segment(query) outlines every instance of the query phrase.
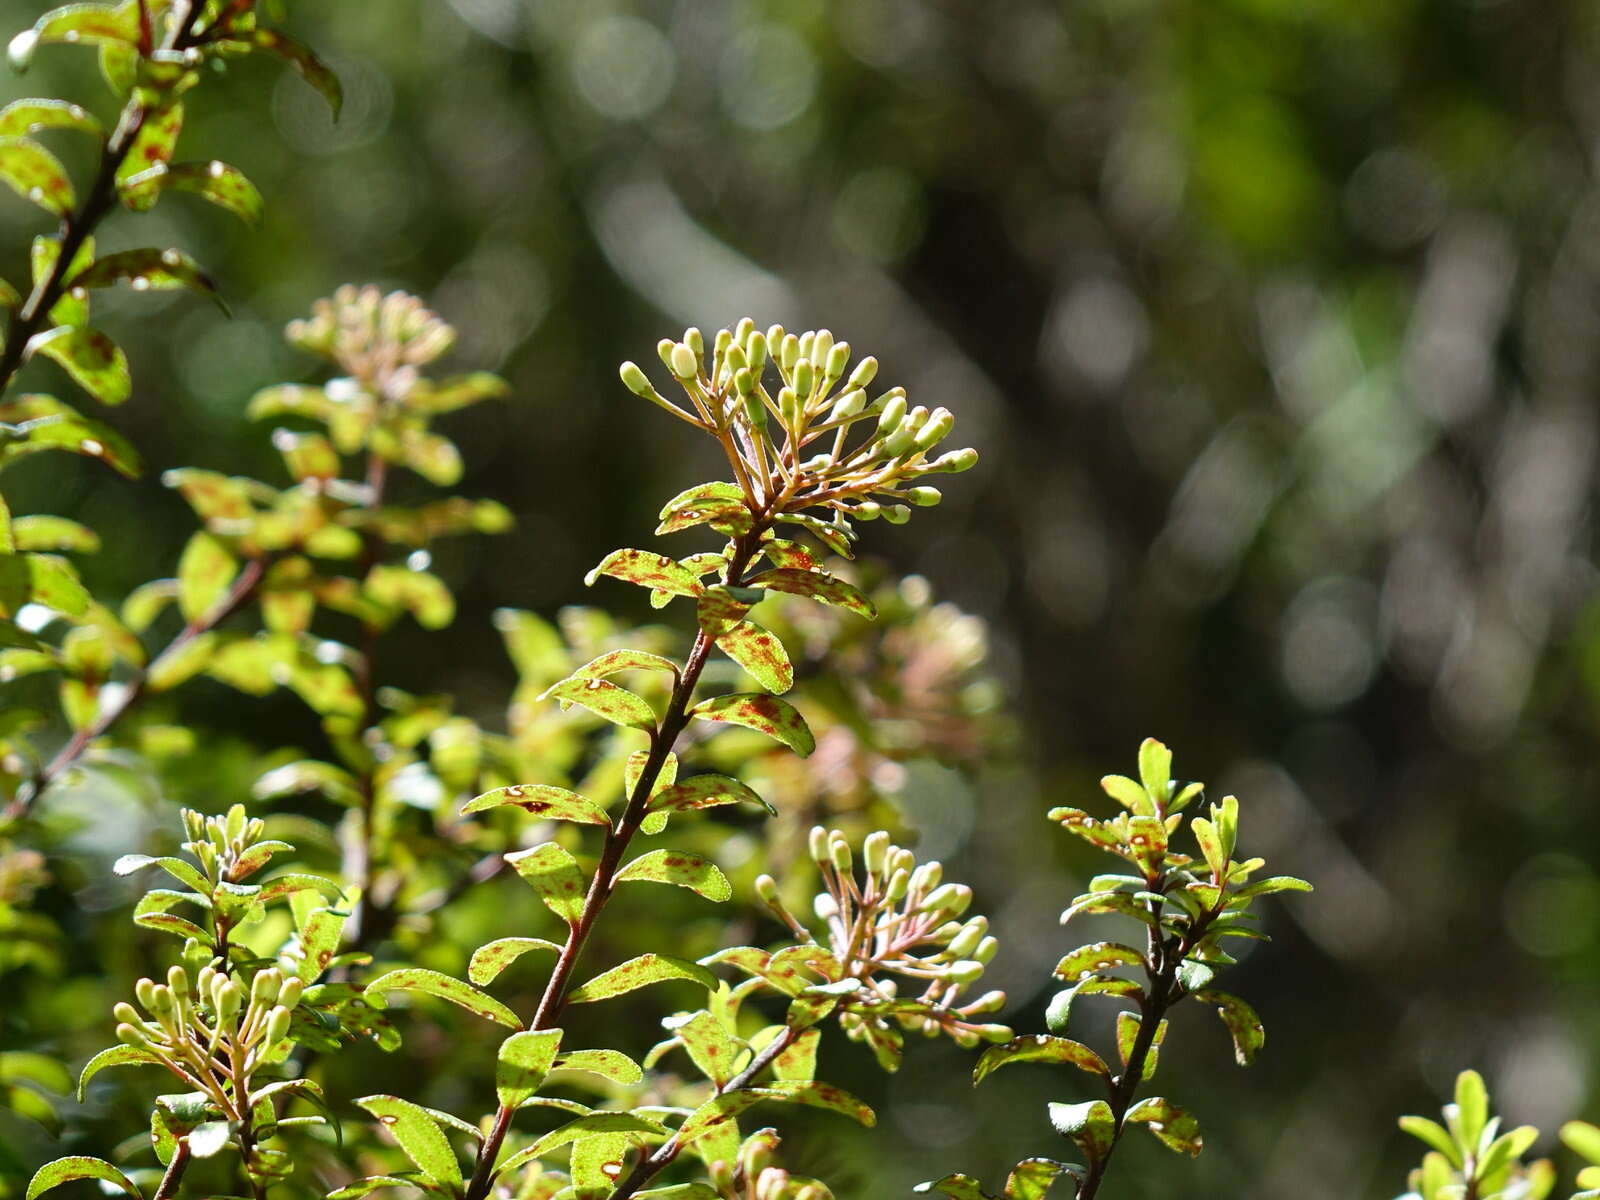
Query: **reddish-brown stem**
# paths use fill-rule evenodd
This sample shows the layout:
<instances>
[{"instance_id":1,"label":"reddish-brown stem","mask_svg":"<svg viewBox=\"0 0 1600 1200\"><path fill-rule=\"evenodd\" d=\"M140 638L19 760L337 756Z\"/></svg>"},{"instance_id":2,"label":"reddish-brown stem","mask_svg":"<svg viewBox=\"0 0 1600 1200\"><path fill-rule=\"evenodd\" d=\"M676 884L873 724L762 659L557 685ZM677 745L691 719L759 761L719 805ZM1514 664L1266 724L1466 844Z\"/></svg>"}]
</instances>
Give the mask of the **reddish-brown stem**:
<instances>
[{"instance_id":1,"label":"reddish-brown stem","mask_svg":"<svg viewBox=\"0 0 1600 1200\"><path fill-rule=\"evenodd\" d=\"M77 731L55 756L39 769L28 784L17 793L3 815L8 821L23 818L37 799L49 786L74 765L93 741L102 736L142 699L148 689L149 679L161 663L176 656L197 637L212 630L246 603L259 584L265 568L265 560L257 558L248 561L226 593L209 611L189 623L146 667L133 675L116 701L102 707L92 722Z\"/></svg>"},{"instance_id":2,"label":"reddish-brown stem","mask_svg":"<svg viewBox=\"0 0 1600 1200\"><path fill-rule=\"evenodd\" d=\"M187 1137L177 1139L172 1155L153 1200L171 1200L176 1195L184 1173L191 1159L191 1154Z\"/></svg>"},{"instance_id":3,"label":"reddish-brown stem","mask_svg":"<svg viewBox=\"0 0 1600 1200\"><path fill-rule=\"evenodd\" d=\"M668 756L689 720L692 697L714 642L703 630L698 635L675 686L660 725L652 737L648 756L621 816L607 832L602 852L579 916L570 926L568 935L528 1028L535 1030L551 1029L561 1012L574 973L592 930L612 893L622 857L643 821L653 789ZM494 1168L516 1110L512 1105L498 1107L491 1130L483 1143L463 1200L485 1200L493 1184ZM723 576L724 583L734 587L741 582L746 568L756 555L766 526L765 514L758 514L750 531L738 539Z\"/></svg>"}]
</instances>

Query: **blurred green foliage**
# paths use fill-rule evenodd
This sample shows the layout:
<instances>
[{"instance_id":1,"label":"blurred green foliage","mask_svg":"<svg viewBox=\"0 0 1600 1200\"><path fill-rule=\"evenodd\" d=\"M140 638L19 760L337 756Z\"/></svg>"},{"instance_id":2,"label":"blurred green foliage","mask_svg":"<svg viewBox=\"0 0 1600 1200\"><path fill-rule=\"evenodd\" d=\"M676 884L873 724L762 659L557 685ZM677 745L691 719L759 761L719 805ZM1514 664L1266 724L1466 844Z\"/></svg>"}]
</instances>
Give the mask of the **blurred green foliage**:
<instances>
[{"instance_id":1,"label":"blurred green foliage","mask_svg":"<svg viewBox=\"0 0 1600 1200\"><path fill-rule=\"evenodd\" d=\"M292 22L344 78L347 114L334 126L301 81L246 63L185 135L240 165L268 198L262 235L170 199L150 215L223 280L233 319L184 294L107 298L106 323L127 344L139 390L116 417L158 471L184 462L267 476L276 454L243 405L257 389L305 370L276 330L340 280L373 278L427 294L467 334L458 361L504 374L513 397L449 425L469 466L462 491L501 500L518 516L514 533L442 548L434 568L460 589L461 613L447 636L410 635L396 684L495 712L513 684L488 613L505 604L549 614L580 597L581 572L706 460L688 437L632 421L611 372L668 319L714 328L752 310L868 343L920 402L958 407L984 459L934 522L909 527L885 553L991 623L992 662L1023 726L1031 769L968 793L934 767L911 766L906 817L977 889L1008 949L992 970L1020 1001L1055 962L1054 913L1093 867L1039 834L1042 807L1080 801L1104 764L1152 729L1251 806L1256 849L1319 886L1318 898L1274 913L1270 970L1247 957L1237 974L1274 1031L1274 1050L1249 1077L1221 1071L1227 1052L1168 1070L1214 1079L1206 1155L1191 1166L1150 1148L1119 1161L1129 1193L1329 1197L1391 1193L1411 1158L1389 1114L1431 1108L1464 1063L1481 1063L1513 1124L1593 1115L1600 1046L1600 882L1592 864L1600 612L1593 604L1596 323L1596 12L1491 0L976 3L888 0L624 4L515 0L389 0L384 4L303 6ZM1026 1121L1049 1091L1017 1072L972 1107L964 1060L932 1051L882 1087L901 1118L867 1145L844 1133L788 1141L887 1195L923 1176L930 1154L992 1178L1038 1143ZM7 958L67 966L58 988L7 998L0 1045L18 1047L46 1023L67 1055L92 1045L108 1006L102 978L136 976L141 948L121 935L127 893L107 887L99 858L49 864L74 896L65 941L5 940ZM82 564L96 592L116 596L177 555L192 526L178 497L82 463L18 466L18 494L101 529L106 549ZM254 777L245 732L314 747L319 732L290 700L245 703L219 688L175 700L166 714L202 728L206 753L172 762L166 790L223 804ZM135 804L89 809L74 851L114 855L154 818ZM42 55L21 94L97 95L86 58ZM0 195L0 273L18 279L37 214ZM0 28L29 25L40 5L5 0ZM43 864L20 863L0 886L27 890Z\"/></svg>"}]
</instances>

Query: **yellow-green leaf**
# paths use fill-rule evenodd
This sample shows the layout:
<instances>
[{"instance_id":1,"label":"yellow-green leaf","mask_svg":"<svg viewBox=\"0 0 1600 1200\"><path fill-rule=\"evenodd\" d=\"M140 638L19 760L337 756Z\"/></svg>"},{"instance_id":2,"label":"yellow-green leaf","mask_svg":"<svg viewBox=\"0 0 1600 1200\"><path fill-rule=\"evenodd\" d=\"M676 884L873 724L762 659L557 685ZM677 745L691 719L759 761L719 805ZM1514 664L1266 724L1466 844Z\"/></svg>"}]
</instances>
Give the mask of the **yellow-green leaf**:
<instances>
[{"instance_id":1,"label":"yellow-green leaf","mask_svg":"<svg viewBox=\"0 0 1600 1200\"><path fill-rule=\"evenodd\" d=\"M587 884L573 855L557 843L548 842L524 851L508 853L505 857L521 877L534 887L548 907L558 916L570 923L576 921L582 913Z\"/></svg>"},{"instance_id":2,"label":"yellow-green leaf","mask_svg":"<svg viewBox=\"0 0 1600 1200\"><path fill-rule=\"evenodd\" d=\"M696 705L690 715L708 721L735 724L761 732L788 746L803 757L813 753L816 741L804 720L794 707L776 696L742 693L713 698Z\"/></svg>"},{"instance_id":3,"label":"yellow-green leaf","mask_svg":"<svg viewBox=\"0 0 1600 1200\"><path fill-rule=\"evenodd\" d=\"M774 693L787 692L794 684L794 670L783 643L770 631L746 619L716 638L716 645L763 687Z\"/></svg>"},{"instance_id":4,"label":"yellow-green leaf","mask_svg":"<svg viewBox=\"0 0 1600 1200\"><path fill-rule=\"evenodd\" d=\"M559 955L562 946L542 938L513 936L497 939L481 946L471 956L468 967L468 975L471 982L479 986L487 985L519 958L532 951L546 950Z\"/></svg>"},{"instance_id":5,"label":"yellow-green leaf","mask_svg":"<svg viewBox=\"0 0 1600 1200\"><path fill-rule=\"evenodd\" d=\"M238 561L225 545L211 534L201 531L191 537L180 559L178 574L180 611L189 622L197 622L210 613L226 594L238 571Z\"/></svg>"},{"instance_id":6,"label":"yellow-green leaf","mask_svg":"<svg viewBox=\"0 0 1600 1200\"><path fill-rule=\"evenodd\" d=\"M505 1005L464 981L425 968L402 968L385 973L368 983L365 990L368 995L379 995L392 990L414 991L444 999L477 1015L515 1029L523 1027L520 1019Z\"/></svg>"},{"instance_id":7,"label":"yellow-green leaf","mask_svg":"<svg viewBox=\"0 0 1600 1200\"><path fill-rule=\"evenodd\" d=\"M571 992L568 997L568 1003L590 1002L610 998L655 983L681 979L697 983L711 991L717 987L716 978L705 968L693 962L661 954L647 953L602 973Z\"/></svg>"},{"instance_id":8,"label":"yellow-green leaf","mask_svg":"<svg viewBox=\"0 0 1600 1200\"><path fill-rule=\"evenodd\" d=\"M74 381L99 402L109 405L121 404L131 395L132 385L130 369L124 352L108 337L98 330L61 325L33 337L27 344L26 353L29 357L43 355L60 365Z\"/></svg>"},{"instance_id":9,"label":"yellow-green leaf","mask_svg":"<svg viewBox=\"0 0 1600 1200\"><path fill-rule=\"evenodd\" d=\"M0 138L0 180L13 189L18 195L58 216L66 216L73 210L76 200L72 183L60 161L41 145L27 138L9 136Z\"/></svg>"},{"instance_id":10,"label":"yellow-green leaf","mask_svg":"<svg viewBox=\"0 0 1600 1200\"><path fill-rule=\"evenodd\" d=\"M807 597L828 605L850 611L869 619L875 618L878 612L871 600L855 586L822 571L780 567L761 574L749 580L749 586L769 589Z\"/></svg>"},{"instance_id":11,"label":"yellow-green leaf","mask_svg":"<svg viewBox=\"0 0 1600 1200\"><path fill-rule=\"evenodd\" d=\"M512 785L487 792L468 802L461 810L464 815L504 806L516 807L540 819L559 820L609 826L610 820L604 809L588 798L567 789L546 785Z\"/></svg>"},{"instance_id":12,"label":"yellow-green leaf","mask_svg":"<svg viewBox=\"0 0 1600 1200\"><path fill-rule=\"evenodd\" d=\"M731 885L721 870L708 859L689 852L659 849L647 853L627 864L615 877L617 882L638 880L671 884L689 889L715 902L726 901L731 895Z\"/></svg>"},{"instance_id":13,"label":"yellow-green leaf","mask_svg":"<svg viewBox=\"0 0 1600 1200\"><path fill-rule=\"evenodd\" d=\"M615 724L647 731L653 730L656 725L655 713L643 698L606 680L597 678L571 678L555 685L545 694L565 704L574 703Z\"/></svg>"}]
</instances>

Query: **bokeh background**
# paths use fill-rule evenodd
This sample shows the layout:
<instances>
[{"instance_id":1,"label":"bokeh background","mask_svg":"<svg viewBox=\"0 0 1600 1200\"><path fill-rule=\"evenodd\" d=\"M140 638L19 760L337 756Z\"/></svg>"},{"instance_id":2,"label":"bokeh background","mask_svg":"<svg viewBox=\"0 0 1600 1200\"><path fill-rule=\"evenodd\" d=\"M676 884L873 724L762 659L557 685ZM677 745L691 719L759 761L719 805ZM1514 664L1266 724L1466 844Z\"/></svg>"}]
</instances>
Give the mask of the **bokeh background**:
<instances>
[{"instance_id":1,"label":"bokeh background","mask_svg":"<svg viewBox=\"0 0 1600 1200\"><path fill-rule=\"evenodd\" d=\"M866 552L987 621L990 662L1019 733L1006 761L907 799L906 819L996 915L1005 948L994 969L1021 1029L1041 1029L1048 971L1069 939L1053 917L1098 863L1042 822L1050 804L1086 802L1150 733L1175 747L1178 773L1242 797L1247 848L1318 884L1317 895L1267 905L1274 942L1251 953L1232 982L1267 1022L1268 1051L1245 1073L1207 1013L1183 1013L1163 1061L1164 1090L1201 1117L1208 1149L1193 1165L1142 1139L1123 1152L1119 1195L1342 1198L1397 1194L1415 1152L1393 1128L1397 1112L1433 1109L1459 1067L1480 1064L1512 1122L1600 1114L1600 890L1595 759L1600 613L1592 604L1600 311L1600 9L1563 0L769 1L385 0L383 4L291 5L287 26L327 54L349 97L338 125L298 78L251 60L194 108L184 152L234 161L269 199L260 233L180 199L107 230L101 245L182 244L221 277L234 317L178 294L113 299L105 324L130 350L138 393L115 417L152 462L145 482L43 458L14 473L22 503L86 519L106 536L85 577L107 596L172 567L193 519L155 477L180 462L276 478L268 432L242 415L255 389L310 372L280 327L343 280L422 292L463 332L456 362L505 374L513 395L450 424L469 466L461 491L503 500L518 516L512 535L453 542L437 565L462 594L462 615L445 634L411 634L395 681L492 708L513 681L489 613L588 601L580 577L605 550L643 537L661 500L716 465L617 386L614 366L689 323L825 326L883 360L883 378L954 411L983 462L903 531L867 526ZM884 1107L879 1132L809 1125L794 1149L854 1197L885 1197L951 1168L997 1177L1017 1156L1056 1152L1041 1101L1080 1098L1069 1074L1019 1069L970 1092L965 1056L930 1044L885 1082L858 1051L829 1073ZM316 740L300 709L211 689L173 710L207 731L196 787L247 780L244 735ZM103 97L89 57L52 51L4 93ZM78 1032L57 1047L81 1058L106 1028L107 996L82 979L58 995ZM18 278L33 210L0 196L0 270ZM31 25L40 4L2 0L0 29ZM127 892L83 891L122 922ZM13 1048L28 1022L0 1021Z\"/></svg>"}]
</instances>

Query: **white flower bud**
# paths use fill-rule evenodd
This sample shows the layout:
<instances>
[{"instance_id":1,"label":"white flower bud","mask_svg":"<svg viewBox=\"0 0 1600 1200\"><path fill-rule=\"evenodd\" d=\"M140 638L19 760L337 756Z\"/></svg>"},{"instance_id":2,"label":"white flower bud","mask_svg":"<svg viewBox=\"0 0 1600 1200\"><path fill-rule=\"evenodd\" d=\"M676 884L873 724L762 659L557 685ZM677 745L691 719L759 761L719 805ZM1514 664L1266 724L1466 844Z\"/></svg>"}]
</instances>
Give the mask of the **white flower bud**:
<instances>
[{"instance_id":1,"label":"white flower bud","mask_svg":"<svg viewBox=\"0 0 1600 1200\"><path fill-rule=\"evenodd\" d=\"M683 342L698 359L704 356L705 343L701 331L696 327L689 327L685 331Z\"/></svg>"},{"instance_id":2,"label":"white flower bud","mask_svg":"<svg viewBox=\"0 0 1600 1200\"><path fill-rule=\"evenodd\" d=\"M675 376L683 380L689 380L697 377L700 364L699 358L689 346L680 343L672 347L670 366Z\"/></svg>"}]
</instances>

